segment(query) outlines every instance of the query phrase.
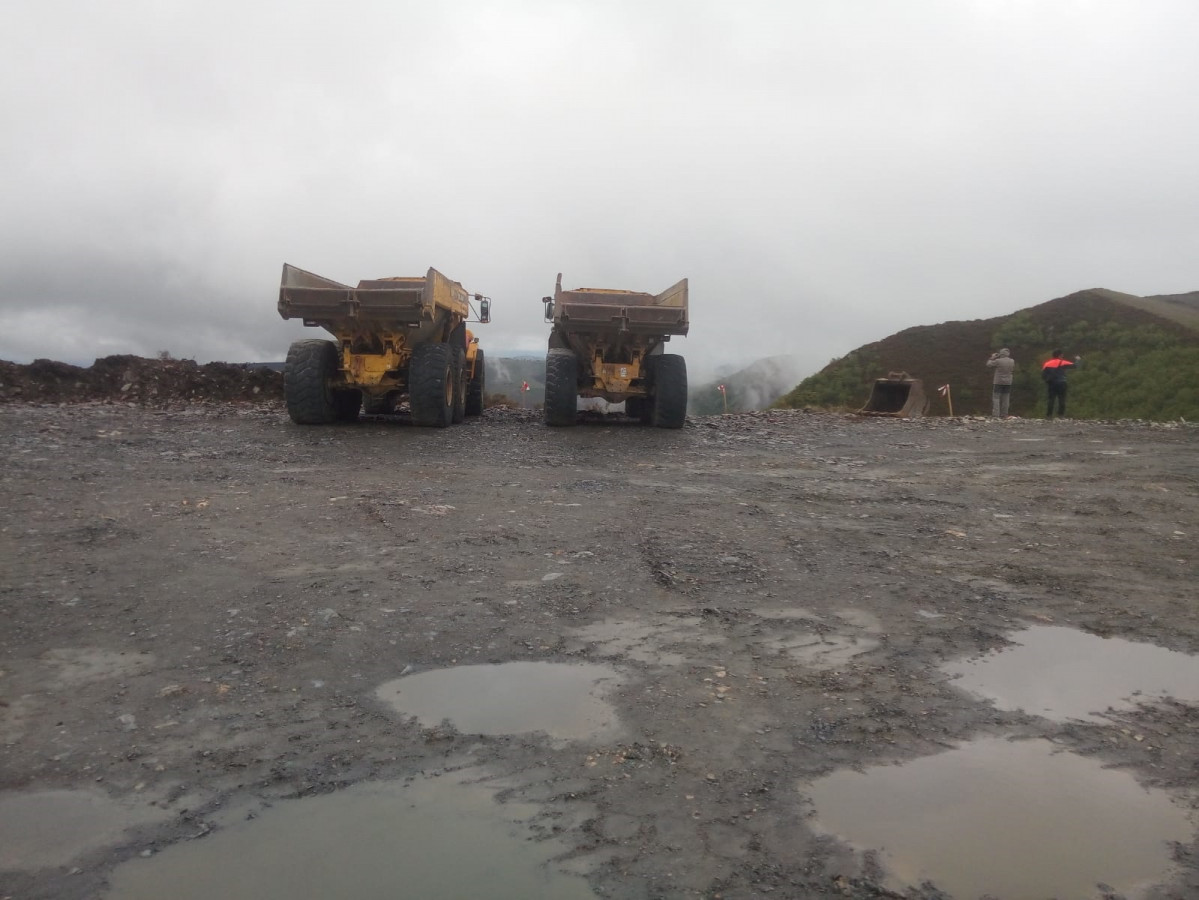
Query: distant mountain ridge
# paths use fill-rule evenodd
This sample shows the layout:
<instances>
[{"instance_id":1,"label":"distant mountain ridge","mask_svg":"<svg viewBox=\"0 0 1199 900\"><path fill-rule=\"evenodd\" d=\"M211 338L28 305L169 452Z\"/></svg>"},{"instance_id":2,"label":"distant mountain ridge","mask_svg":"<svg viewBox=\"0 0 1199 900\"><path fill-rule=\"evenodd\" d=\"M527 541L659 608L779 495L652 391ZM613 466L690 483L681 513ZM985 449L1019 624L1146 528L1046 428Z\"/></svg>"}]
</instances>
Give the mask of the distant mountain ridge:
<instances>
[{"instance_id":1,"label":"distant mountain ridge","mask_svg":"<svg viewBox=\"0 0 1199 900\"><path fill-rule=\"evenodd\" d=\"M1100 289L1094 291L1117 301L1152 314L1175 322L1193 330L1199 331L1199 291L1175 295L1160 295L1141 297Z\"/></svg>"},{"instance_id":2,"label":"distant mountain ridge","mask_svg":"<svg viewBox=\"0 0 1199 900\"><path fill-rule=\"evenodd\" d=\"M485 395L493 402L507 401L516 406L536 407L544 402L545 384L545 355L534 357L509 357L495 358L485 354ZM521 387L524 382L528 382L530 390L522 396Z\"/></svg>"},{"instance_id":3,"label":"distant mountain ridge","mask_svg":"<svg viewBox=\"0 0 1199 900\"><path fill-rule=\"evenodd\" d=\"M725 398L727 398L727 412L744 412L770 407L795 384L803 368L798 357L779 355L760 359L743 368L724 377L697 385L690 385L688 410L691 415L713 415L725 412ZM717 388L724 385L724 396Z\"/></svg>"},{"instance_id":4,"label":"distant mountain ridge","mask_svg":"<svg viewBox=\"0 0 1199 900\"><path fill-rule=\"evenodd\" d=\"M992 372L984 364L992 351L1008 346L1017 363L1010 406L1013 414L1025 416L1043 415L1044 388L1039 369L1054 348L1061 347L1068 356L1081 355L1085 363L1072 376L1067 413L1084 418L1199 419L1199 292L1142 297L1095 287L1026 308L1007 316L913 327L852 351L799 384L779 401L780 406L858 409L866 402L873 381L893 371L905 371L922 381L933 400L931 414L947 414L947 404L935 393L938 386L950 384L955 414L989 415Z\"/></svg>"}]
</instances>

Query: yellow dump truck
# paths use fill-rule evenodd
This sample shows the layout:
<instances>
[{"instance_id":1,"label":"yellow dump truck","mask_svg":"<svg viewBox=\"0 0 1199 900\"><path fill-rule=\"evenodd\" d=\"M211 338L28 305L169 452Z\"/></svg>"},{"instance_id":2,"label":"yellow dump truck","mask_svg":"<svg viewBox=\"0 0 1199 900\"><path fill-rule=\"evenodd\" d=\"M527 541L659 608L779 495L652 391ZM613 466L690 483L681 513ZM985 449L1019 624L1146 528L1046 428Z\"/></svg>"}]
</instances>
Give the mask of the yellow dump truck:
<instances>
[{"instance_id":1,"label":"yellow dump truck","mask_svg":"<svg viewBox=\"0 0 1199 900\"><path fill-rule=\"evenodd\" d=\"M688 282L686 278L659 294L605 289L581 288L564 292L559 273L553 297L543 297L545 320L553 323L546 362L545 423L554 426L569 426L577 421L578 397L598 397L613 403L624 402L627 415L664 429L683 427L687 406L687 371L683 356L663 352L669 338L688 333Z\"/></svg>"},{"instance_id":2,"label":"yellow dump truck","mask_svg":"<svg viewBox=\"0 0 1199 900\"><path fill-rule=\"evenodd\" d=\"M406 396L414 424L441 428L482 412L484 387L484 354L476 338L465 326L475 312L479 323L490 321L490 299L477 294L472 297L462 286L431 267L424 277L395 277L361 281L354 288L284 264L277 308L283 319L301 319L305 325L322 327L336 338L294 341L288 353L284 373L285 396L289 417L300 425L356 420L363 409L369 414L390 414Z\"/></svg>"}]
</instances>

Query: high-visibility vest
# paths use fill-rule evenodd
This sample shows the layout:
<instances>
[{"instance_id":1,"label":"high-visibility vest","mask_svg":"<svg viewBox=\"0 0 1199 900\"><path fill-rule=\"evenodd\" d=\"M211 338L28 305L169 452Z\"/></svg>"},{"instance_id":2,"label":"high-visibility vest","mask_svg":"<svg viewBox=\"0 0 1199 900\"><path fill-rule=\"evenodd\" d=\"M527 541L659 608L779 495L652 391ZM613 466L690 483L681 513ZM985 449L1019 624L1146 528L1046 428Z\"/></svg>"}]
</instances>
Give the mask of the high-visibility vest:
<instances>
[{"instance_id":1,"label":"high-visibility vest","mask_svg":"<svg viewBox=\"0 0 1199 900\"><path fill-rule=\"evenodd\" d=\"M1058 358L1053 358L1044 363L1043 369L1056 369L1064 367L1073 367L1074 364L1070 361Z\"/></svg>"}]
</instances>

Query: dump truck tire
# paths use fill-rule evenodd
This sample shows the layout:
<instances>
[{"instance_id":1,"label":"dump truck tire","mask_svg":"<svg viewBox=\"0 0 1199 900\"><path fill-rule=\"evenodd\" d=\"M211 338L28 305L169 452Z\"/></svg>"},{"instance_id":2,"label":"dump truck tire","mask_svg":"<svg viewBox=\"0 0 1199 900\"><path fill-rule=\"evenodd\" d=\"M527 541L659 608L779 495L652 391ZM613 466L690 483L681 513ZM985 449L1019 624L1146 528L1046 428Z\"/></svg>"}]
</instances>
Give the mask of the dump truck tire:
<instances>
[{"instance_id":1,"label":"dump truck tire","mask_svg":"<svg viewBox=\"0 0 1199 900\"><path fill-rule=\"evenodd\" d=\"M409 390L412 419L416 425L430 427L446 427L452 423L454 404L453 352L449 344L437 343L418 344L413 353L409 373Z\"/></svg>"},{"instance_id":2,"label":"dump truck tire","mask_svg":"<svg viewBox=\"0 0 1199 900\"><path fill-rule=\"evenodd\" d=\"M456 424L461 423L465 417L467 388L466 379L466 350L455 345L453 349L454 364L453 368L454 386L454 401L452 417L452 422Z\"/></svg>"},{"instance_id":3,"label":"dump truck tire","mask_svg":"<svg viewBox=\"0 0 1199 900\"><path fill-rule=\"evenodd\" d=\"M685 358L676 354L664 354L656 358L653 368L653 390L651 424L663 428L682 428L686 418L688 388Z\"/></svg>"},{"instance_id":4,"label":"dump truck tire","mask_svg":"<svg viewBox=\"0 0 1199 900\"><path fill-rule=\"evenodd\" d=\"M339 389L332 392L336 420L340 422L352 422L357 421L362 405L362 392L357 389Z\"/></svg>"},{"instance_id":5,"label":"dump truck tire","mask_svg":"<svg viewBox=\"0 0 1199 900\"><path fill-rule=\"evenodd\" d=\"M292 342L286 359L284 373L284 393L289 416L296 424L326 424L334 421L338 416L330 383L336 374L338 366L337 348L334 342L318 339Z\"/></svg>"},{"instance_id":6,"label":"dump truck tire","mask_svg":"<svg viewBox=\"0 0 1199 900\"><path fill-rule=\"evenodd\" d=\"M577 421L578 387L577 382L578 360L572 349L549 349L546 360L546 373L544 411L544 418L547 425L554 426L573 426Z\"/></svg>"},{"instance_id":7,"label":"dump truck tire","mask_svg":"<svg viewBox=\"0 0 1199 900\"><path fill-rule=\"evenodd\" d=\"M468 384L465 407L465 415L470 416L478 416L482 414L484 401L485 381L484 350L478 349L476 353L474 374Z\"/></svg>"}]
</instances>

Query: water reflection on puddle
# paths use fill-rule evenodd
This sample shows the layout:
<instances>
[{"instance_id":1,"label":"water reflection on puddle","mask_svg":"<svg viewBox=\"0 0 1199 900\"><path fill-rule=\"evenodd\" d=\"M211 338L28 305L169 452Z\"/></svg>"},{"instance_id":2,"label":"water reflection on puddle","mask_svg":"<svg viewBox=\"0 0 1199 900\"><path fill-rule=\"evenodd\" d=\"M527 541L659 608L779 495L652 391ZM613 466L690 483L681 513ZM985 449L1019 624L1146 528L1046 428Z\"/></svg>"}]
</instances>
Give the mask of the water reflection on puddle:
<instances>
[{"instance_id":1,"label":"water reflection on puddle","mask_svg":"<svg viewBox=\"0 0 1199 900\"><path fill-rule=\"evenodd\" d=\"M30 870L64 865L83 853L121 841L127 829L163 820L171 815L167 811L149 805L117 801L97 792L64 790L0 793L0 870Z\"/></svg>"},{"instance_id":2,"label":"water reflection on puddle","mask_svg":"<svg viewBox=\"0 0 1199 900\"><path fill-rule=\"evenodd\" d=\"M428 671L387 682L377 689L376 696L404 715L413 716L428 727L448 719L459 732L474 734L508 734L543 732L557 739L608 738L621 733L615 710L603 697L618 681L617 672L605 666L590 664L571 665L540 662L515 662L497 665L466 666Z\"/></svg>"},{"instance_id":3,"label":"water reflection on puddle","mask_svg":"<svg viewBox=\"0 0 1199 900\"><path fill-rule=\"evenodd\" d=\"M864 773L841 771L804 788L815 805L819 826L862 849L875 851L897 889L929 881L958 899L989 894L1002 898L1094 898L1099 882L1130 895L1170 877L1170 841L1190 842L1194 830L1185 813L1162 792L1143 789L1129 773L1104 768L1101 762L1054 750L1050 742L987 739L903 765L872 768Z\"/></svg>"},{"instance_id":4,"label":"water reflection on puddle","mask_svg":"<svg viewBox=\"0 0 1199 900\"><path fill-rule=\"evenodd\" d=\"M953 662L943 669L958 678L954 685L994 701L999 708L1024 711L1059 721L1070 719L1104 721L1099 714L1108 708L1131 708L1137 700L1146 701L1168 696L1184 702L1199 702L1199 658L1152 645L1115 638L1102 638L1064 627L1037 626L1015 634L1011 639L1018 644L976 660Z\"/></svg>"},{"instance_id":5,"label":"water reflection on puddle","mask_svg":"<svg viewBox=\"0 0 1199 900\"><path fill-rule=\"evenodd\" d=\"M566 848L551 841L533 841L526 823L537 811L532 805L496 803L490 788L468 784L461 774L414 782L359 785L330 795L285 803L254 819L217 832L201 840L177 845L150 859L135 859L114 869L108 900L213 900L327 900L333 898L384 900L407 897L425 900L459 900L466 897L583 900L595 897L582 879L556 872L547 861Z\"/></svg>"}]
</instances>

